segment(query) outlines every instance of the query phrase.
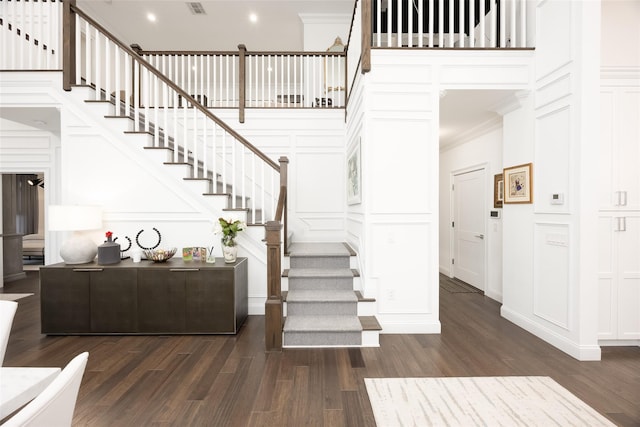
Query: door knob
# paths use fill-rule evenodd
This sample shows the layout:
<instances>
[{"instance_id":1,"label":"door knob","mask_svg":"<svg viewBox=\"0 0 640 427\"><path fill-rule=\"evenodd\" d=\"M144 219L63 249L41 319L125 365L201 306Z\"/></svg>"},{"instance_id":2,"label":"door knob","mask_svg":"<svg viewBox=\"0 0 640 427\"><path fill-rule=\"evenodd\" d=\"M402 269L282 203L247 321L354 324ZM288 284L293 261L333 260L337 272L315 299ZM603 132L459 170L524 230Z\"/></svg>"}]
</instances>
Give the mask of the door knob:
<instances>
[{"instance_id":1,"label":"door knob","mask_svg":"<svg viewBox=\"0 0 640 427\"><path fill-rule=\"evenodd\" d=\"M482 239L484 239L484 235L482 234L477 234L479 235L475 235L475 237Z\"/></svg>"}]
</instances>

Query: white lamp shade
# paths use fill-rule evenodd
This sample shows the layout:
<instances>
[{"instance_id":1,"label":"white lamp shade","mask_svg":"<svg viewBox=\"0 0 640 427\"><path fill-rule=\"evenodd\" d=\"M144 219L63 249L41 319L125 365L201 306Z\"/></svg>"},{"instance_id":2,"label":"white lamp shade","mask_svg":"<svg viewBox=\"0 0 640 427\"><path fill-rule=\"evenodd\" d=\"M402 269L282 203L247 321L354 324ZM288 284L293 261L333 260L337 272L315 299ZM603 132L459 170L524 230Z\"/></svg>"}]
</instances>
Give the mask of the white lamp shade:
<instances>
[{"instance_id":1,"label":"white lamp shade","mask_svg":"<svg viewBox=\"0 0 640 427\"><path fill-rule=\"evenodd\" d=\"M52 205L48 207L49 230L54 231L69 231L92 230L100 229L102 226L102 208L95 206L63 205Z\"/></svg>"}]
</instances>

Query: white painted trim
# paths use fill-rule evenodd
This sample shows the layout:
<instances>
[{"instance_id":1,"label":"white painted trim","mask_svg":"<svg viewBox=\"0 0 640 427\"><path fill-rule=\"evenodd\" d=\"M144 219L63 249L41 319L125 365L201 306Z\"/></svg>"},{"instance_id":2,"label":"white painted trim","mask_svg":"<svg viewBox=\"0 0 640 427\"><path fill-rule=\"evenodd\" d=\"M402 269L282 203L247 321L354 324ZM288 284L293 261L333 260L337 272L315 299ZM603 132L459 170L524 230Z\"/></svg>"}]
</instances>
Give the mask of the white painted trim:
<instances>
[{"instance_id":1,"label":"white painted trim","mask_svg":"<svg viewBox=\"0 0 640 427\"><path fill-rule=\"evenodd\" d=\"M441 334L441 325L440 321L434 322L417 323L417 322L384 321L378 315L378 320L382 327L382 334Z\"/></svg>"},{"instance_id":2,"label":"white painted trim","mask_svg":"<svg viewBox=\"0 0 640 427\"><path fill-rule=\"evenodd\" d=\"M265 315L265 307L266 297L258 297L248 296L248 315Z\"/></svg>"},{"instance_id":3,"label":"white painted trim","mask_svg":"<svg viewBox=\"0 0 640 427\"><path fill-rule=\"evenodd\" d=\"M601 361L601 348L597 345L582 346L554 332L547 328L542 327L540 324L536 323L503 305L500 311L502 317L533 334L550 344L571 356L580 361Z\"/></svg>"},{"instance_id":4,"label":"white painted trim","mask_svg":"<svg viewBox=\"0 0 640 427\"><path fill-rule=\"evenodd\" d=\"M607 346L611 347L618 346L640 346L640 340L615 340L601 339L597 341L600 346L608 347Z\"/></svg>"}]
</instances>

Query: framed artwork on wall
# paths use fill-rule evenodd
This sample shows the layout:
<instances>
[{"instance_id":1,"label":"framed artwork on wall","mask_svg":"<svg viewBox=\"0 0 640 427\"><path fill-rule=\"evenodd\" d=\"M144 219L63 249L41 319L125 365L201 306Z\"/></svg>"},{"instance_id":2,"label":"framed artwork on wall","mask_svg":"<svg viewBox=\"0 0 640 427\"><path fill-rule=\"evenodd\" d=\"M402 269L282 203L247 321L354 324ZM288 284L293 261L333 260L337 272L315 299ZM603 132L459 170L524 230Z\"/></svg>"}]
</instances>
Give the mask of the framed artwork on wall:
<instances>
[{"instance_id":1,"label":"framed artwork on wall","mask_svg":"<svg viewBox=\"0 0 640 427\"><path fill-rule=\"evenodd\" d=\"M524 164L503 169L504 185L504 204L515 204L519 203L524 204L529 203L533 203L532 163Z\"/></svg>"},{"instance_id":2,"label":"framed artwork on wall","mask_svg":"<svg viewBox=\"0 0 640 427\"><path fill-rule=\"evenodd\" d=\"M502 208L504 199L504 184L503 173L494 175L494 208Z\"/></svg>"},{"instance_id":3,"label":"framed artwork on wall","mask_svg":"<svg viewBox=\"0 0 640 427\"><path fill-rule=\"evenodd\" d=\"M348 157L347 162L347 203L350 205L361 203L361 153L360 144L359 141Z\"/></svg>"}]
</instances>

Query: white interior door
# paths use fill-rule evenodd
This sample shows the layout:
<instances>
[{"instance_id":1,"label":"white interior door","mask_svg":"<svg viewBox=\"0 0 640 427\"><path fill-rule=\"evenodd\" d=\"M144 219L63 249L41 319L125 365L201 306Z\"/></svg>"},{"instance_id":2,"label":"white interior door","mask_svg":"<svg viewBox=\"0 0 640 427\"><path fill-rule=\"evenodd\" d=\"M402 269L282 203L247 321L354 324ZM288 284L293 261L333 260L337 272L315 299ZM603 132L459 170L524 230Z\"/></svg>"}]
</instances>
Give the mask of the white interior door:
<instances>
[{"instance_id":1,"label":"white interior door","mask_svg":"<svg viewBox=\"0 0 640 427\"><path fill-rule=\"evenodd\" d=\"M454 258L452 267L455 277L481 290L485 289L485 223L485 169L481 169L473 171L454 175L453 199L454 203L454 221L453 225L454 235Z\"/></svg>"}]
</instances>

